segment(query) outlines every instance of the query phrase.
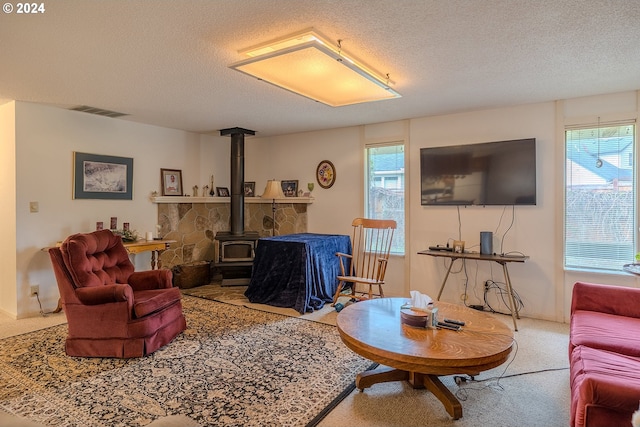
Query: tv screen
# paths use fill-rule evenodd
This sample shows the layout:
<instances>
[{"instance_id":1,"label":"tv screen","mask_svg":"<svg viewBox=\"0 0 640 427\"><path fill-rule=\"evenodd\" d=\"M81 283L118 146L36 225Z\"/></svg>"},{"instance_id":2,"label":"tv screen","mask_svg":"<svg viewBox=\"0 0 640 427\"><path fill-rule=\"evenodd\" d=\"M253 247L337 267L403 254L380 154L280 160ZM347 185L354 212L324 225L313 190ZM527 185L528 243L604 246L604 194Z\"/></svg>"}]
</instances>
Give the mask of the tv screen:
<instances>
[{"instance_id":1,"label":"tv screen","mask_svg":"<svg viewBox=\"0 0 640 427\"><path fill-rule=\"evenodd\" d=\"M421 181L421 205L536 205L536 142L535 138L442 147L424 148L420 149Z\"/></svg>"}]
</instances>

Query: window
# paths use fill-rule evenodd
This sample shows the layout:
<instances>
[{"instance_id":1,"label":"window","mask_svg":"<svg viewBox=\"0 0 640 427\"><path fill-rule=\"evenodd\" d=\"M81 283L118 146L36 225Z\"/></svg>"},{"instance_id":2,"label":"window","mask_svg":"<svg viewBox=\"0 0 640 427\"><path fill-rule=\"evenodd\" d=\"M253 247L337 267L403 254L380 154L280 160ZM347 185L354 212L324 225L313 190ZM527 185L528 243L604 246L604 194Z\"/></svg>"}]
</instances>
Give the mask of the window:
<instances>
[{"instance_id":1,"label":"window","mask_svg":"<svg viewBox=\"0 0 640 427\"><path fill-rule=\"evenodd\" d=\"M633 262L636 251L635 215L636 187L634 175L635 143L635 125L631 123L618 123L578 128L566 129L565 134L566 160L565 195L565 268L592 268L606 270L621 270L624 264Z\"/></svg>"},{"instance_id":2,"label":"window","mask_svg":"<svg viewBox=\"0 0 640 427\"><path fill-rule=\"evenodd\" d=\"M367 190L365 198L366 205L365 210L367 218L376 219L392 219L396 221L397 227L393 238L391 252L395 254L404 254L405 250L404 214L405 206L405 188L404 145L400 143L380 144L366 146L366 167L367 173L365 186Z\"/></svg>"}]
</instances>

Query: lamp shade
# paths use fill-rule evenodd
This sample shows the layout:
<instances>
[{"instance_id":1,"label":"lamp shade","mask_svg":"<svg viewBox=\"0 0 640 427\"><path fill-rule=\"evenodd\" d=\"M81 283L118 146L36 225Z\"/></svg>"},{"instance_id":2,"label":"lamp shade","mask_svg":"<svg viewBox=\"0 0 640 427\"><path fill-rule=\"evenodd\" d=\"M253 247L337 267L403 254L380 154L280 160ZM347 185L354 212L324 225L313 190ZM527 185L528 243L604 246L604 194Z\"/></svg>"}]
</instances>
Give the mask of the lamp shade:
<instances>
[{"instance_id":1,"label":"lamp shade","mask_svg":"<svg viewBox=\"0 0 640 427\"><path fill-rule=\"evenodd\" d=\"M282 190L281 182L276 180L268 180L264 191L261 197L267 199L275 199L286 198Z\"/></svg>"}]
</instances>

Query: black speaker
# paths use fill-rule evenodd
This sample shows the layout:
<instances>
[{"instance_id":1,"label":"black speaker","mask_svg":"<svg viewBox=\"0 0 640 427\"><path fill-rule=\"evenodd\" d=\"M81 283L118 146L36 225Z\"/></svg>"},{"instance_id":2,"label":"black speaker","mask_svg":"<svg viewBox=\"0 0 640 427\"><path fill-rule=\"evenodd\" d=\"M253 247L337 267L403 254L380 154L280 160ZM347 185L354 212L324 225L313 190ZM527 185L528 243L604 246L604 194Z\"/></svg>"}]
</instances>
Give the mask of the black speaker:
<instances>
[{"instance_id":1,"label":"black speaker","mask_svg":"<svg viewBox=\"0 0 640 427\"><path fill-rule=\"evenodd\" d=\"M480 253L485 255L489 255L493 254L493 232L484 231L480 233Z\"/></svg>"}]
</instances>

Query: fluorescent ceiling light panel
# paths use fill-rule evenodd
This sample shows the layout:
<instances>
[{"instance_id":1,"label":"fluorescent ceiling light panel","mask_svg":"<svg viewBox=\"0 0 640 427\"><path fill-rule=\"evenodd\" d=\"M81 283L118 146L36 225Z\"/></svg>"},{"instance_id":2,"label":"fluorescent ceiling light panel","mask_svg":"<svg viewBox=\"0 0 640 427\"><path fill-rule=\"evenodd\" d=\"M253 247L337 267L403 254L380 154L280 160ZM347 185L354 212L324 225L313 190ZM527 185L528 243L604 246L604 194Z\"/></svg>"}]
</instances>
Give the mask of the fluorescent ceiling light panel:
<instances>
[{"instance_id":1,"label":"fluorescent ceiling light panel","mask_svg":"<svg viewBox=\"0 0 640 427\"><path fill-rule=\"evenodd\" d=\"M306 30L301 32L239 51L250 58L230 65L234 69L303 96L334 107L400 97L401 95L390 87L393 82L381 76L337 47L333 47L313 30Z\"/></svg>"}]
</instances>

